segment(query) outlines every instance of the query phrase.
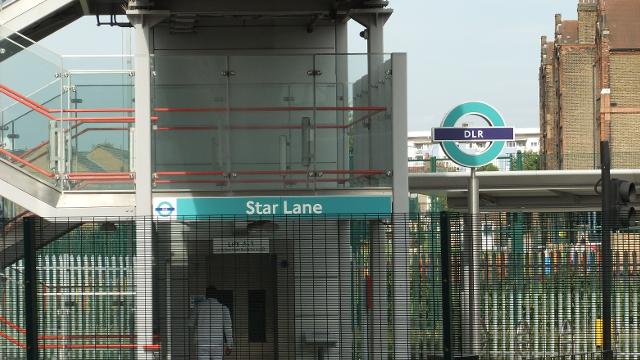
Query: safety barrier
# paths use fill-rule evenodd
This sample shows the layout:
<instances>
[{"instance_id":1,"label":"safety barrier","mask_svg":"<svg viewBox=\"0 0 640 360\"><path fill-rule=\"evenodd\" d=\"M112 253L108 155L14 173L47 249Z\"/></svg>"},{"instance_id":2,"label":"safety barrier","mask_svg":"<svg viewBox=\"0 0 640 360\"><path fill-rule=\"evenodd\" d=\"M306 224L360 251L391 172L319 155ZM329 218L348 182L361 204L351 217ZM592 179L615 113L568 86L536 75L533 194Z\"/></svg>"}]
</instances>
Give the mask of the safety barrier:
<instances>
[{"instance_id":1,"label":"safety barrier","mask_svg":"<svg viewBox=\"0 0 640 360\"><path fill-rule=\"evenodd\" d=\"M471 231L469 217L450 213L448 273L444 273L440 213L408 214L230 217L222 216L165 220L152 218L153 231L141 233L135 229L146 219L73 219L84 224L34 253L37 261L38 345L45 356L72 358L132 358L139 347L162 355L188 356L197 352L196 331L189 321L210 284L219 287L219 300L231 309L236 344L234 356L257 359L277 353L279 358L299 358L320 352L330 358L365 358L373 354L394 354L398 341L408 343L411 359L442 357L444 334L451 334L454 354L474 353L482 359L601 359L603 332L601 277L600 222L598 213L548 214L543 213L483 214ZM640 234L630 229L613 234L613 343L617 358L632 359L640 356L640 328L637 317L640 304ZM21 260L5 269L0 284L0 354L4 357L24 357L27 338L25 299L26 263ZM136 267L140 242L154 243L153 291L143 296L137 293ZM152 343L138 341L136 302L146 299L154 304L145 321L153 322ZM21 243L21 217L4 226L3 243ZM408 318L407 338L397 339L394 323L400 314ZM404 258L407 265L405 278L397 278L396 260ZM406 303L393 295L398 285L408 289ZM464 242L472 235L477 237L476 247L470 252ZM470 255L476 261L473 274L468 272ZM448 322L443 321L446 311L452 312ZM447 294L442 284L451 284ZM469 315L469 309L477 309L476 315ZM14 246L2 251L16 251ZM473 307L469 295L475 298Z\"/></svg>"}]
</instances>

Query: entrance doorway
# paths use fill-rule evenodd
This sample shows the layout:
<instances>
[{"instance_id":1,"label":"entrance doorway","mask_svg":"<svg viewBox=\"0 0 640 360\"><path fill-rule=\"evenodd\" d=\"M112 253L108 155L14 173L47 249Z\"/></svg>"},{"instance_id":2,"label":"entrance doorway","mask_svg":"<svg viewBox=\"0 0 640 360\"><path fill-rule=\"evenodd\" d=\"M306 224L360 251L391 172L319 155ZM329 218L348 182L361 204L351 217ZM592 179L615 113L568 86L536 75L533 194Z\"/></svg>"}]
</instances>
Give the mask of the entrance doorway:
<instances>
[{"instance_id":1,"label":"entrance doorway","mask_svg":"<svg viewBox=\"0 0 640 360\"><path fill-rule=\"evenodd\" d=\"M234 346L232 354L224 359L244 360L255 359L277 359L277 331L276 266L276 257L272 254L215 254L208 257L208 272L207 277L209 285L215 286L221 294L220 301L229 307L233 324Z\"/></svg>"}]
</instances>

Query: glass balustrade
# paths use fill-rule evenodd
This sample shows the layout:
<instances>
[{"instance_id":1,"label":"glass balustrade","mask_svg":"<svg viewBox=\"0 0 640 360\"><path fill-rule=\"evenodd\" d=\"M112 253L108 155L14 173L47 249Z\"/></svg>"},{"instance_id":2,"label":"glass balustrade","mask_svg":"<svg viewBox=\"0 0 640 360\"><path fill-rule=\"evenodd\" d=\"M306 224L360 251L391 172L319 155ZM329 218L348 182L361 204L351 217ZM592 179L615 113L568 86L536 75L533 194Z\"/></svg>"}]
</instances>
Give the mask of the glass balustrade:
<instances>
[{"instance_id":1,"label":"glass balustrade","mask_svg":"<svg viewBox=\"0 0 640 360\"><path fill-rule=\"evenodd\" d=\"M306 190L368 188L390 188L392 180L392 64L390 55L252 55L248 56L164 55L152 57L152 149L154 186L158 189L201 190ZM2 29L0 56L0 130L2 159L32 175L45 180L62 190L126 190L134 188L133 148L134 108L134 58L130 56L59 56L18 34Z\"/></svg>"},{"instance_id":2,"label":"glass balustrade","mask_svg":"<svg viewBox=\"0 0 640 360\"><path fill-rule=\"evenodd\" d=\"M65 189L74 190L104 190L129 189L133 188L132 158L130 144L134 119L133 105L134 91L133 56L78 56L72 57L64 56L64 66L68 75L65 79L66 97L65 120L62 125L65 133L66 154Z\"/></svg>"},{"instance_id":3,"label":"glass balustrade","mask_svg":"<svg viewBox=\"0 0 640 360\"><path fill-rule=\"evenodd\" d=\"M0 134L1 140L0 157L4 160L32 175L53 184L57 183L57 177L61 164L58 157L49 150L58 146L59 140L57 135L60 124L62 97L62 82L63 74L61 57L21 35L0 26Z\"/></svg>"},{"instance_id":4,"label":"glass balustrade","mask_svg":"<svg viewBox=\"0 0 640 360\"><path fill-rule=\"evenodd\" d=\"M390 187L392 162L391 133L391 57L387 55L356 55L266 55L240 56L172 55L154 56L153 104L158 121L154 128L155 186L161 189L232 190L305 190L371 187ZM372 78L367 75L371 66Z\"/></svg>"}]
</instances>

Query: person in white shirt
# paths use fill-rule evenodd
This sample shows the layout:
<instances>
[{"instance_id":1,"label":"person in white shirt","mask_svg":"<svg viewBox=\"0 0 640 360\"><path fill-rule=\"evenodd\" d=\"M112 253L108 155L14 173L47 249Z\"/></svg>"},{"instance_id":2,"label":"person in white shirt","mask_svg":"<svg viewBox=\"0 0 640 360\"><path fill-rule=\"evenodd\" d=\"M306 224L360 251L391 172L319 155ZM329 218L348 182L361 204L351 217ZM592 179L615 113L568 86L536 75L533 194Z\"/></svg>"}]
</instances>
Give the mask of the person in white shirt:
<instances>
[{"instance_id":1,"label":"person in white shirt","mask_svg":"<svg viewBox=\"0 0 640 360\"><path fill-rule=\"evenodd\" d=\"M223 360L223 354L230 355L233 347L233 332L229 308L218 301L218 292L215 287L211 286L206 289L206 300L202 301L195 305L194 311L191 316L191 326L195 327L197 352L197 360Z\"/></svg>"}]
</instances>

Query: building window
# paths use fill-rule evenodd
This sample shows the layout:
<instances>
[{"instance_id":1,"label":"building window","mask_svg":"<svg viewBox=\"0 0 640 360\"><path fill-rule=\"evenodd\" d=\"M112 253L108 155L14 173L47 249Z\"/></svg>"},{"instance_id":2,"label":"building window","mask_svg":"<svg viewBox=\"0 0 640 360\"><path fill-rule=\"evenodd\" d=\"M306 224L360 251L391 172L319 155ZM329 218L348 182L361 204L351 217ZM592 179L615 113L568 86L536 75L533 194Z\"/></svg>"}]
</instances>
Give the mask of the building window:
<instances>
[{"instance_id":1,"label":"building window","mask_svg":"<svg viewBox=\"0 0 640 360\"><path fill-rule=\"evenodd\" d=\"M515 141L508 141L507 144L508 147L515 147L516 145Z\"/></svg>"}]
</instances>

